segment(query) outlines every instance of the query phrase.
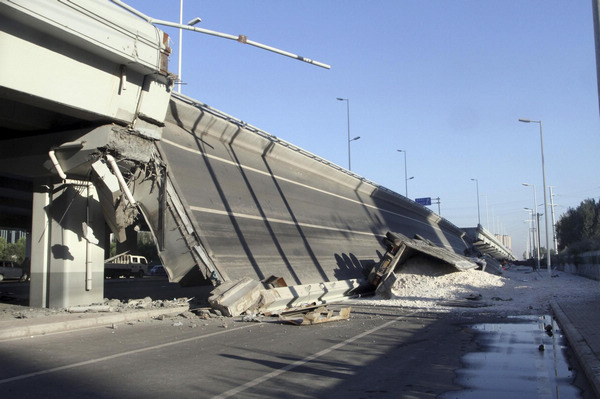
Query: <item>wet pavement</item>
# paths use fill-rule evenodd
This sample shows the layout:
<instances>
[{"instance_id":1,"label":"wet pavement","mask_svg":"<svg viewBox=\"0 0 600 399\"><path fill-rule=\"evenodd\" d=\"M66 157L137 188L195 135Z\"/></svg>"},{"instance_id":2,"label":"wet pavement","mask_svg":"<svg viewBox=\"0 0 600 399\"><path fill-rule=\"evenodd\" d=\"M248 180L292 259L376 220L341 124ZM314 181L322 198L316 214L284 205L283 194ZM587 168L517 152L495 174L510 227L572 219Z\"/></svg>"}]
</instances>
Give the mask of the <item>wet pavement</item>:
<instances>
[{"instance_id":1,"label":"wet pavement","mask_svg":"<svg viewBox=\"0 0 600 399\"><path fill-rule=\"evenodd\" d=\"M464 368L457 370L456 383L466 389L462 391L447 393L439 397L443 399L475 399L484 398L488 399L521 398L539 398L570 399L583 398L581 390L574 385L576 375L569 363L565 338L555 320L549 315L539 317L533 316L509 317L506 322L477 324L471 327L477 332L476 340L479 350L465 355L462 360Z\"/></svg>"}]
</instances>

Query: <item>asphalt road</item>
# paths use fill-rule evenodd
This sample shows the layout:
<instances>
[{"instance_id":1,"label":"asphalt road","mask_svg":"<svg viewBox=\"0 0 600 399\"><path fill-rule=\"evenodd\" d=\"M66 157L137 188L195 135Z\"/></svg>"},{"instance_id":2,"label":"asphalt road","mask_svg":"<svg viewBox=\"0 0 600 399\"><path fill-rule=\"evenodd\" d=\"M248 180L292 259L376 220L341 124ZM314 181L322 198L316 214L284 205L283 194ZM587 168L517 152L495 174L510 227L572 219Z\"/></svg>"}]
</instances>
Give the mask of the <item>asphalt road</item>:
<instances>
[{"instance_id":1,"label":"asphalt road","mask_svg":"<svg viewBox=\"0 0 600 399\"><path fill-rule=\"evenodd\" d=\"M570 393L568 372L555 376L558 367L550 360L541 368L538 341L543 332L515 336L507 333L507 327L495 327L481 323L506 323L507 319L483 313L412 313L400 308L352 303L351 319L310 326L296 326L280 322L275 318L260 318L261 322L245 322L240 318L174 318L162 320L148 320L0 342L0 398L7 398L264 398L452 398L487 397L481 389L498 380L497 373L507 373L522 385L503 386L495 397L557 397L530 394L540 384L561 393L560 398L582 397L563 394ZM150 296L155 300L197 295L197 287L183 288L159 278L105 280L106 297L124 299ZM465 371L465 358L475 353L482 357L489 371L483 373L485 382L477 391L460 391L466 375L479 372L481 367ZM0 297L24 298L28 283L4 282L0 284ZM477 331L482 330L498 330L498 344L504 345L506 358ZM588 393L582 373L576 373L579 387ZM509 361L515 359L516 350L522 352L515 370ZM495 355L501 362L495 368L491 360ZM546 358L554 359L549 344ZM482 383L468 377L475 386ZM349 305L339 304L330 308L335 309ZM533 374L521 373L531 368Z\"/></svg>"},{"instance_id":2,"label":"asphalt road","mask_svg":"<svg viewBox=\"0 0 600 399\"><path fill-rule=\"evenodd\" d=\"M473 349L473 332L460 320L437 316L415 316L393 308L387 310L354 306L350 320L311 326L296 326L269 319L262 322L243 322L239 319L157 320L0 342L0 397L5 398L165 398L256 398L273 397L316 398L426 398L460 388L453 384L454 370L460 367L461 355Z\"/></svg>"}]
</instances>

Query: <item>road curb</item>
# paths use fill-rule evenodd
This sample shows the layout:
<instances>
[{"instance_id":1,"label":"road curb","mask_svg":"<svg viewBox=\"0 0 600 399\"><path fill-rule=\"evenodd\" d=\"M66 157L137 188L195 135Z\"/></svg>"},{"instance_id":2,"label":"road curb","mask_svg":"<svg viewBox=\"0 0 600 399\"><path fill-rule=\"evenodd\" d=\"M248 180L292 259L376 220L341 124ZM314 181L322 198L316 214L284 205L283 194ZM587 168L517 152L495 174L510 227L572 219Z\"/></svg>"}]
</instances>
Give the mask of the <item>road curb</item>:
<instances>
[{"instance_id":1,"label":"road curb","mask_svg":"<svg viewBox=\"0 0 600 399\"><path fill-rule=\"evenodd\" d=\"M563 310L557 302L552 301L551 305L554 315L562 329L573 351L587 378L589 383L594 391L596 397L600 397L600 361L593 352L584 337L576 328Z\"/></svg>"},{"instance_id":2,"label":"road curb","mask_svg":"<svg viewBox=\"0 0 600 399\"><path fill-rule=\"evenodd\" d=\"M27 319L27 324L20 325L0 330L0 340L28 337L60 332L100 326L159 317L163 315L170 316L177 315L190 309L189 306L176 306L178 307L156 309L140 311L100 314L70 315L64 320L58 321L44 320L43 316L33 321Z\"/></svg>"}]
</instances>

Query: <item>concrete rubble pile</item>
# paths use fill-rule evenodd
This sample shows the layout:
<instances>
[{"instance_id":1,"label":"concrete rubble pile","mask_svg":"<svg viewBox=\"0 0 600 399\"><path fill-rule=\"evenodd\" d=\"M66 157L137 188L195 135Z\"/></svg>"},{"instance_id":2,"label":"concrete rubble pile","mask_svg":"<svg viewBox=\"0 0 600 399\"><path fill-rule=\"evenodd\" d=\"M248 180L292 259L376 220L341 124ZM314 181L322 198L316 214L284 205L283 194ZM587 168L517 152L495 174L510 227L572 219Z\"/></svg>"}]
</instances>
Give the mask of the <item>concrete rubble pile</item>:
<instances>
[{"instance_id":1,"label":"concrete rubble pile","mask_svg":"<svg viewBox=\"0 0 600 399\"><path fill-rule=\"evenodd\" d=\"M281 321L302 325L313 324L349 318L350 308L343 308L336 313L327 309L327 305L362 295L375 295L388 299L392 297L392 289L397 280L396 273L401 273L403 265L410 259L416 256L423 256L429 259L435 264L449 265L460 271L486 267L486 260L468 258L445 248L439 247L429 241L418 236L413 239L389 231L383 241L387 250L378 263L363 278L292 286L288 286L282 277L272 276L260 282L248 277L233 281L228 281L215 288L208 299L209 308L189 304L193 299L181 298L170 301L159 300L155 301L148 297L141 299L133 299L125 303L118 300L106 300L102 303L83 306L72 307L66 310L71 313L102 312L125 312L143 309L148 310L171 308L182 308L182 312L191 312L200 318L242 316L247 321L257 321L259 316L278 316ZM502 268L492 262L493 268Z\"/></svg>"},{"instance_id":2,"label":"concrete rubble pile","mask_svg":"<svg viewBox=\"0 0 600 399\"><path fill-rule=\"evenodd\" d=\"M397 280L397 273L401 273L403 265L411 258L420 255L430 259L432 263L437 264L449 265L460 271L469 270L479 268L485 268L485 261L479 259L475 260L458 254L445 248L437 246L428 240L416 235L414 240L400 234L388 232L383 241L387 248L386 252L377 266L372 269L368 277L368 281L375 289L376 295L389 300L392 296L392 290Z\"/></svg>"},{"instance_id":3,"label":"concrete rubble pile","mask_svg":"<svg viewBox=\"0 0 600 399\"><path fill-rule=\"evenodd\" d=\"M378 295L384 298L391 298L391 290L396 280L396 272L401 272L403 264L409 259L418 255L426 256L434 262L453 266L459 271L485 267L485 261L470 259L445 248L439 247L429 241L417 236L413 240L400 234L388 232L383 240L387 250L380 262L371 269L366 278L302 285L287 287L282 278L272 277L262 282L247 278L227 282L214 289L208 300L212 307L219 310L226 316L236 316L244 314L262 314L267 315L280 314L282 320L296 319L294 311L303 310L304 324L313 324L322 317L329 320L347 317L346 310L340 311L340 315L333 315L325 309L318 307L368 293Z\"/></svg>"}]
</instances>

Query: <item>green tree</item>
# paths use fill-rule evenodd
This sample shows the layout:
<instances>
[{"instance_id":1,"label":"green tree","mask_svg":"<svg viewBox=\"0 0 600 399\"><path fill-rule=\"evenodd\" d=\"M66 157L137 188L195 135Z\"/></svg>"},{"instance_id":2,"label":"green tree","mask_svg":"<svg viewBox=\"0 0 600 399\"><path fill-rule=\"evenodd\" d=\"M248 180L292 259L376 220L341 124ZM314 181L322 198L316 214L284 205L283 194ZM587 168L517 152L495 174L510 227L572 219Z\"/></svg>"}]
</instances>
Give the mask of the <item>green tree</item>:
<instances>
[{"instance_id":1,"label":"green tree","mask_svg":"<svg viewBox=\"0 0 600 399\"><path fill-rule=\"evenodd\" d=\"M561 216L556 225L556 231L559 247L559 251L569 248L573 250L582 251L591 250L600 248L600 204L593 199L586 199L576 208L569 208L565 214Z\"/></svg>"},{"instance_id":2,"label":"green tree","mask_svg":"<svg viewBox=\"0 0 600 399\"><path fill-rule=\"evenodd\" d=\"M26 255L26 239L25 237L21 237L16 243L10 245L11 259L14 259L17 263L21 264L24 260Z\"/></svg>"},{"instance_id":3,"label":"green tree","mask_svg":"<svg viewBox=\"0 0 600 399\"><path fill-rule=\"evenodd\" d=\"M12 243L8 244L5 238L0 237L0 260L10 260L14 261L18 263L22 263L25 258L26 252L26 238L24 237L20 238L16 243Z\"/></svg>"},{"instance_id":4,"label":"green tree","mask_svg":"<svg viewBox=\"0 0 600 399\"><path fill-rule=\"evenodd\" d=\"M8 246L6 239L4 237L0 237L0 260L8 260L7 248Z\"/></svg>"},{"instance_id":5,"label":"green tree","mask_svg":"<svg viewBox=\"0 0 600 399\"><path fill-rule=\"evenodd\" d=\"M137 242L138 254L142 255L148 260L149 264L157 264L161 262L158 255L157 248L152 235L150 231L139 231L137 235Z\"/></svg>"}]
</instances>

